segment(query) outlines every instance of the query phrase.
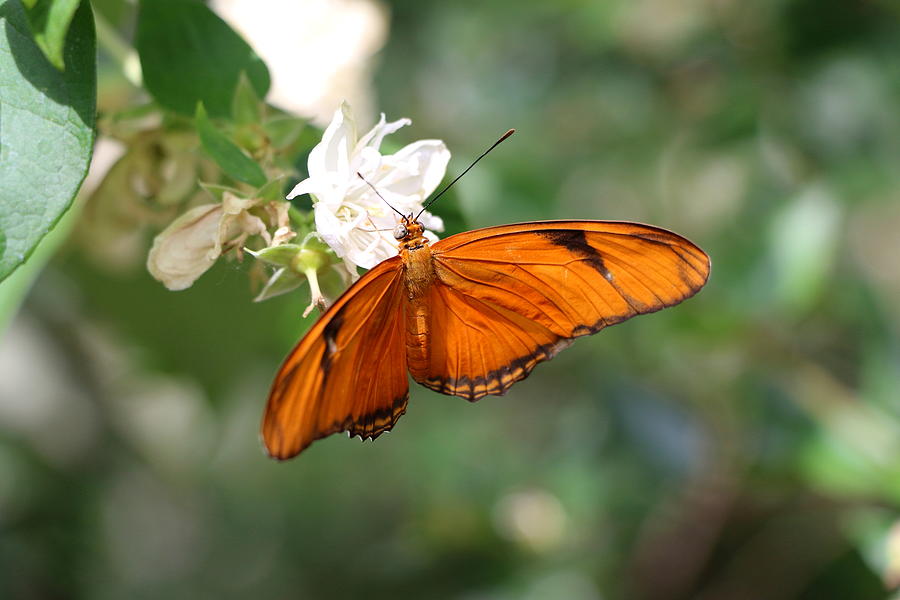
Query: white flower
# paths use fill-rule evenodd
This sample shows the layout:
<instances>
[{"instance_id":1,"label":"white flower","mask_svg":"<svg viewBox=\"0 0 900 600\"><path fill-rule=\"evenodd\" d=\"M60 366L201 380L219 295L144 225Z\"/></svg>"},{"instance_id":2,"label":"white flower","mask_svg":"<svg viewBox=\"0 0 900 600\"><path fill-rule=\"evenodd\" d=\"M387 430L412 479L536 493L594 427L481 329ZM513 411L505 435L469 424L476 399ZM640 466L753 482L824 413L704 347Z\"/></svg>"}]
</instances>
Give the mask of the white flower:
<instances>
[{"instance_id":1,"label":"white flower","mask_svg":"<svg viewBox=\"0 0 900 600\"><path fill-rule=\"evenodd\" d=\"M220 16L245 37L268 67L271 78L271 86L267 99L272 104L312 120L319 125L327 124L334 106L344 99L350 100L363 116L372 114L371 64L373 55L379 51L387 38L388 13L382 3L372 0L213 0L210 5Z\"/></svg>"},{"instance_id":2,"label":"white flower","mask_svg":"<svg viewBox=\"0 0 900 600\"><path fill-rule=\"evenodd\" d=\"M444 177L451 154L441 140L419 140L390 155L382 155L379 150L384 137L411 123L409 118L387 123L384 114L372 130L360 138L349 106L344 102L336 112L321 141L311 152L308 161L309 177L296 185L286 198L290 199L306 193L313 195L316 230L322 238L354 274L357 266L368 269L398 253L398 244L391 232L400 218L383 200L405 215L418 214L424 202ZM419 219L428 230L443 231L443 224L440 219L426 212ZM380 199L368 184L376 188L385 200ZM425 232L433 240L437 239L431 231ZM358 172L366 179L359 179Z\"/></svg>"},{"instance_id":3,"label":"white flower","mask_svg":"<svg viewBox=\"0 0 900 600\"><path fill-rule=\"evenodd\" d=\"M151 275L173 291L189 288L197 278L210 268L222 253L225 246L240 246L249 235L261 235L267 243L271 242L265 223L259 218L247 212L257 200L240 198L226 192L221 203L203 205L192 208L174 221L156 237L148 256L147 267Z\"/></svg>"}]
</instances>

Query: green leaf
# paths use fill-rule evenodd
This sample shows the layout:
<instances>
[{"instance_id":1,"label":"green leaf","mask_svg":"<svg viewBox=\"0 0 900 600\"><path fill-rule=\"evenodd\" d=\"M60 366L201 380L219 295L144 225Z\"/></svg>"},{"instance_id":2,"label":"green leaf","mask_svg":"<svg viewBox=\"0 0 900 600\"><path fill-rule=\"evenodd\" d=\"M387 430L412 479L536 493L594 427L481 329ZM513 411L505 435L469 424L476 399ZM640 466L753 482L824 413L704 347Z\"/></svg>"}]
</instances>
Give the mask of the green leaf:
<instances>
[{"instance_id":1,"label":"green leaf","mask_svg":"<svg viewBox=\"0 0 900 600\"><path fill-rule=\"evenodd\" d=\"M65 69L64 48L67 32L76 10L80 4L80 0L23 0L26 10L28 22L37 44L50 62L61 71Z\"/></svg>"},{"instance_id":2,"label":"green leaf","mask_svg":"<svg viewBox=\"0 0 900 600\"><path fill-rule=\"evenodd\" d=\"M305 277L296 273L286 268L280 268L272 276L258 295L254 298L254 302L260 302L286 293L292 291L297 288L306 281Z\"/></svg>"},{"instance_id":3,"label":"green leaf","mask_svg":"<svg viewBox=\"0 0 900 600\"><path fill-rule=\"evenodd\" d=\"M200 187L214 197L216 201L223 202L224 194L227 192L239 197L245 197L245 193L235 187L214 183L204 182L199 182Z\"/></svg>"},{"instance_id":4,"label":"green leaf","mask_svg":"<svg viewBox=\"0 0 900 600\"><path fill-rule=\"evenodd\" d=\"M267 201L284 201L284 184L286 180L286 176L281 176L273 179L257 190L255 196Z\"/></svg>"},{"instance_id":5,"label":"green leaf","mask_svg":"<svg viewBox=\"0 0 900 600\"><path fill-rule=\"evenodd\" d=\"M87 172L93 147L96 99L96 53L92 14L88 2L82 3L72 20L63 54L67 68L61 73L49 63L29 33L27 18L21 3L16 0L0 0L0 74L0 216L0 280L5 278L29 257L35 247L69 207Z\"/></svg>"},{"instance_id":6,"label":"green leaf","mask_svg":"<svg viewBox=\"0 0 900 600\"><path fill-rule=\"evenodd\" d=\"M266 175L258 164L248 156L224 134L215 128L209 119L203 104L199 103L196 110L195 124L203 147L224 172L233 178L257 187L265 185L267 181Z\"/></svg>"},{"instance_id":7,"label":"green leaf","mask_svg":"<svg viewBox=\"0 0 900 600\"><path fill-rule=\"evenodd\" d=\"M267 121L263 125L263 129L269 137L274 148L280 150L289 146L297 141L306 128L307 123L304 119L284 116L286 117L276 117Z\"/></svg>"},{"instance_id":8,"label":"green leaf","mask_svg":"<svg viewBox=\"0 0 900 600\"><path fill-rule=\"evenodd\" d=\"M193 114L198 101L202 101L211 116L226 118L230 117L232 104L241 73L245 72L257 95L264 98L270 84L269 73L264 63L241 37L203 3L197 0L140 0L136 37L136 47L140 57L145 87L162 106L187 115Z\"/></svg>"},{"instance_id":9,"label":"green leaf","mask_svg":"<svg viewBox=\"0 0 900 600\"><path fill-rule=\"evenodd\" d=\"M65 242L80 215L80 207L76 205L66 213L56 226L38 244L28 261L3 281L0 287L0 335L2 335L8 325L12 321L25 298L46 264L53 256L58 248Z\"/></svg>"},{"instance_id":10,"label":"green leaf","mask_svg":"<svg viewBox=\"0 0 900 600\"><path fill-rule=\"evenodd\" d=\"M242 72L239 77L238 85L237 85L232 103L232 118L235 123L239 125L246 125L258 123L262 120L262 102L252 85L246 73Z\"/></svg>"},{"instance_id":11,"label":"green leaf","mask_svg":"<svg viewBox=\"0 0 900 600\"><path fill-rule=\"evenodd\" d=\"M257 252L247 249L246 251L252 255L253 257L270 265L282 267L288 267L292 265L296 257L303 249L300 245L292 244L280 244L282 245L267 247Z\"/></svg>"}]
</instances>

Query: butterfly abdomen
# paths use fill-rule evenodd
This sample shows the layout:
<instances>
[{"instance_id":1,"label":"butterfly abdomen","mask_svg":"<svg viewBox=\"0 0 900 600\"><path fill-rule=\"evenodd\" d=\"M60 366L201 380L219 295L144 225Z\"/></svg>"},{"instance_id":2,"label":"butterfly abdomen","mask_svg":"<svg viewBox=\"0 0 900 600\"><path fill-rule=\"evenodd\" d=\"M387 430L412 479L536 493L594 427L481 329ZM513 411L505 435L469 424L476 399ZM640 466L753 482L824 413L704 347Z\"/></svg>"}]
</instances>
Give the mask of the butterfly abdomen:
<instances>
[{"instance_id":1,"label":"butterfly abdomen","mask_svg":"<svg viewBox=\"0 0 900 600\"><path fill-rule=\"evenodd\" d=\"M427 372L430 359L428 351L428 337L430 333L430 321L427 303L424 298L417 298L409 301L406 305L406 313L405 317L406 327L406 342L407 364L409 370L415 378L417 373Z\"/></svg>"},{"instance_id":2,"label":"butterfly abdomen","mask_svg":"<svg viewBox=\"0 0 900 600\"><path fill-rule=\"evenodd\" d=\"M428 348L428 337L430 333L430 320L428 310L427 293L435 278L431 249L426 245L417 249L402 249L401 256L403 263L407 298L405 319L406 325L406 344L408 367L413 374L426 369L429 363Z\"/></svg>"}]
</instances>

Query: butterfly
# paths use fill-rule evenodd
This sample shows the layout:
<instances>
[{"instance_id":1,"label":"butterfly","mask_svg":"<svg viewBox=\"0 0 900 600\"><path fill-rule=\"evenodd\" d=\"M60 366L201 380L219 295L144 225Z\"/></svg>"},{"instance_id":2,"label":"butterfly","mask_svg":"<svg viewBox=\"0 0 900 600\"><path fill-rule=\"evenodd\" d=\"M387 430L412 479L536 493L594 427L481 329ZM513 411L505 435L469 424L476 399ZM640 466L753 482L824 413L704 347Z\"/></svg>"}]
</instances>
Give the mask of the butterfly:
<instances>
[{"instance_id":1,"label":"butterfly","mask_svg":"<svg viewBox=\"0 0 900 600\"><path fill-rule=\"evenodd\" d=\"M515 383L525 378L538 363L552 358L576 339L637 316L677 304L697 293L709 279L710 259L704 251L680 235L653 226L626 222L574 220L534 222L491 227L453 235L430 245L422 225L412 215L403 217L393 233L399 244L399 254L376 265L351 286L318 320L287 357L273 381L262 425L262 437L269 455L279 460L294 457L316 440L340 431L371 440L393 427L406 410L409 395L408 376L431 390L475 401L487 395L502 395Z\"/></svg>"}]
</instances>

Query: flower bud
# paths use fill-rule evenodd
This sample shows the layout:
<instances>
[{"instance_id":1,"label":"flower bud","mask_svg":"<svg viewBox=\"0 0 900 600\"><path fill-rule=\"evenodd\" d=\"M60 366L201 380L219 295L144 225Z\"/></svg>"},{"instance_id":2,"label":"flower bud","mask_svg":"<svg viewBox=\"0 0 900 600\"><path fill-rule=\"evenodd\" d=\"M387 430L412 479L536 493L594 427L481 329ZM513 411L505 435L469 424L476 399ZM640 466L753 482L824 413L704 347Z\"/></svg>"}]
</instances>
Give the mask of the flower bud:
<instances>
[{"instance_id":1,"label":"flower bud","mask_svg":"<svg viewBox=\"0 0 900 600\"><path fill-rule=\"evenodd\" d=\"M306 248L301 248L294 256L291 263L291 267L295 272L307 274L311 272L317 272L334 263L336 258L333 252L318 249Z\"/></svg>"}]
</instances>

